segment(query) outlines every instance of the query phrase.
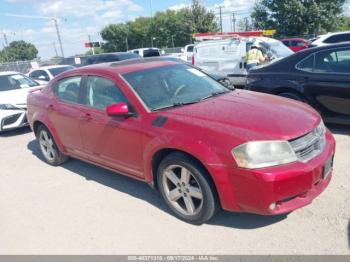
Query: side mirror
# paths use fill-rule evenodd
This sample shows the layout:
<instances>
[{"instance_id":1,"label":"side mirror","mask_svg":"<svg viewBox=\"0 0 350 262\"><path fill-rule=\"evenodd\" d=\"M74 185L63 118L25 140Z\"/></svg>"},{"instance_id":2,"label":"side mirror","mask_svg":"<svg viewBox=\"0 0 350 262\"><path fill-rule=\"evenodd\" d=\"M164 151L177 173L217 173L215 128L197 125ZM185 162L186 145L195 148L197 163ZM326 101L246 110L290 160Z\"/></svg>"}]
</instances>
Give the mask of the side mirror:
<instances>
[{"instance_id":1,"label":"side mirror","mask_svg":"<svg viewBox=\"0 0 350 262\"><path fill-rule=\"evenodd\" d=\"M181 48L181 52L184 53L185 53L185 49L183 48Z\"/></svg>"},{"instance_id":2,"label":"side mirror","mask_svg":"<svg viewBox=\"0 0 350 262\"><path fill-rule=\"evenodd\" d=\"M125 117L133 115L134 114L130 112L127 104L123 102L119 102L121 103L118 103L107 106L106 111L107 115L110 116L123 116Z\"/></svg>"}]
</instances>

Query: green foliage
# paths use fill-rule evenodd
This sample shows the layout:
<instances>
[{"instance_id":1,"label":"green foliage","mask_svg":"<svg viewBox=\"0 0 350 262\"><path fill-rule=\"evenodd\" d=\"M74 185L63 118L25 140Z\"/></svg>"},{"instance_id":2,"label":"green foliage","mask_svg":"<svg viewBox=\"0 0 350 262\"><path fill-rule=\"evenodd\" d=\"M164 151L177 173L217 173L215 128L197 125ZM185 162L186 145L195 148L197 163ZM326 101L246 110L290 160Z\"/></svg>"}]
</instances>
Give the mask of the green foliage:
<instances>
[{"instance_id":1,"label":"green foliage","mask_svg":"<svg viewBox=\"0 0 350 262\"><path fill-rule=\"evenodd\" d=\"M202 32L214 32L218 31L218 26L215 20L215 15L212 13L207 11L205 7L200 4L198 0L193 0L191 7L184 8L177 11L172 10L168 10L156 13L153 18L147 17L140 17L131 22L116 24L112 24L107 26L101 31L101 35L105 42L103 49L107 52L122 51L139 48L146 47L156 46L162 48L166 47L181 46L191 43L193 33Z\"/></svg>"},{"instance_id":2,"label":"green foliage","mask_svg":"<svg viewBox=\"0 0 350 262\"><path fill-rule=\"evenodd\" d=\"M346 1L347 0L285 0L260 0L255 5L252 15L255 27L259 29L277 29L278 34L284 36L292 36L312 34L317 34L334 31L340 26L342 19L343 7Z\"/></svg>"},{"instance_id":3,"label":"green foliage","mask_svg":"<svg viewBox=\"0 0 350 262\"><path fill-rule=\"evenodd\" d=\"M21 40L22 41L14 41L12 42L0 52L0 61L3 62L9 62L25 60L31 60L37 57L38 51L36 47L32 44Z\"/></svg>"},{"instance_id":4,"label":"green foliage","mask_svg":"<svg viewBox=\"0 0 350 262\"><path fill-rule=\"evenodd\" d=\"M344 17L342 20L342 22L340 26L338 27L338 31L350 31L350 17Z\"/></svg>"}]
</instances>

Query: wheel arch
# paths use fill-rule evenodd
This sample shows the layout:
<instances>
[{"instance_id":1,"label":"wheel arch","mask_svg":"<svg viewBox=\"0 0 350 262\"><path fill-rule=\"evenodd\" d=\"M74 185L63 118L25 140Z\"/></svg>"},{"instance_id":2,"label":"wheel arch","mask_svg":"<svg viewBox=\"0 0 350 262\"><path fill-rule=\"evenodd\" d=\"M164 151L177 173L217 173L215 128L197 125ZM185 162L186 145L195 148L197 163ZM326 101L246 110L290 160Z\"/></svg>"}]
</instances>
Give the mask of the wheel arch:
<instances>
[{"instance_id":1,"label":"wheel arch","mask_svg":"<svg viewBox=\"0 0 350 262\"><path fill-rule=\"evenodd\" d=\"M54 139L56 144L61 152L66 153L66 152L65 148L60 139L56 130L50 121L45 117L41 115L35 115L35 117L33 119L32 129L36 137L37 135L38 127L42 125L46 127L52 135Z\"/></svg>"}]
</instances>

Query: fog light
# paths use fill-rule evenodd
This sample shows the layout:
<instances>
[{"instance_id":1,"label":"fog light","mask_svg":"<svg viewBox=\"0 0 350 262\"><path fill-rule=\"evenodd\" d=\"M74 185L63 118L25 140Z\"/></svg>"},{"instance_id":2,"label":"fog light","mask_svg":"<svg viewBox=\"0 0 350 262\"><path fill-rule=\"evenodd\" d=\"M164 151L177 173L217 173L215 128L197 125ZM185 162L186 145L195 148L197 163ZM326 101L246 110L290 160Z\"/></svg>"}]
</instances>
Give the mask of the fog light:
<instances>
[{"instance_id":1,"label":"fog light","mask_svg":"<svg viewBox=\"0 0 350 262\"><path fill-rule=\"evenodd\" d=\"M276 202L272 203L269 205L269 210L273 211L276 207Z\"/></svg>"}]
</instances>

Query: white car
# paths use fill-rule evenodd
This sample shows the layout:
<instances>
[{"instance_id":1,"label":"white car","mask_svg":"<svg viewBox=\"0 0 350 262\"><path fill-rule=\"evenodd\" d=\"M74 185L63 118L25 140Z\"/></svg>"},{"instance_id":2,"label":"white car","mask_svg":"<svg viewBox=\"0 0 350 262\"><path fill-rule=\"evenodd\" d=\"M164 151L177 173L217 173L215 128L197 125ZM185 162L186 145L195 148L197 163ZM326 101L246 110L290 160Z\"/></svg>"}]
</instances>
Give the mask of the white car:
<instances>
[{"instance_id":1,"label":"white car","mask_svg":"<svg viewBox=\"0 0 350 262\"><path fill-rule=\"evenodd\" d=\"M312 43L308 46L311 47L316 47L328 45L337 43L346 42L350 42L350 31L343 31L345 32L330 33L322 35L317 36L316 38L312 40Z\"/></svg>"},{"instance_id":2,"label":"white car","mask_svg":"<svg viewBox=\"0 0 350 262\"><path fill-rule=\"evenodd\" d=\"M55 65L53 66L46 66L38 68L33 69L27 74L28 76L36 81L41 84L46 84L52 79L59 74L64 72L75 68L74 66L68 65Z\"/></svg>"},{"instance_id":3,"label":"white car","mask_svg":"<svg viewBox=\"0 0 350 262\"><path fill-rule=\"evenodd\" d=\"M20 73L11 71L5 72L0 72L0 132L14 129L29 125L28 124L27 119L27 111L26 113L27 105L27 96L30 91L37 89L42 87L37 82L26 76Z\"/></svg>"},{"instance_id":4,"label":"white car","mask_svg":"<svg viewBox=\"0 0 350 262\"><path fill-rule=\"evenodd\" d=\"M181 54L180 59L181 59L186 62L191 63L192 61L194 46L196 45L192 44L189 44L191 45L186 45L185 47L181 49Z\"/></svg>"},{"instance_id":5,"label":"white car","mask_svg":"<svg viewBox=\"0 0 350 262\"><path fill-rule=\"evenodd\" d=\"M271 61L292 55L294 52L287 47L281 42L272 38L262 37L240 37L234 38L204 41L195 45L193 55L192 64L211 74L219 75L223 77L228 77L235 86L244 86L246 83L246 79L247 73L245 59L247 53L253 44L257 44L264 55Z\"/></svg>"},{"instance_id":6,"label":"white car","mask_svg":"<svg viewBox=\"0 0 350 262\"><path fill-rule=\"evenodd\" d=\"M142 57L156 57L161 56L161 53L159 49L157 48L139 48L141 49L136 49L130 50L127 52L137 54L141 56Z\"/></svg>"}]
</instances>

